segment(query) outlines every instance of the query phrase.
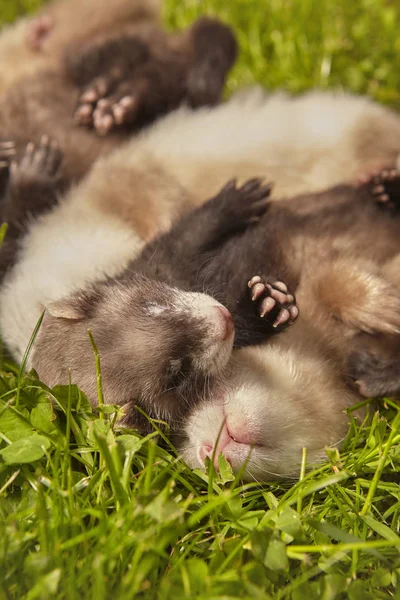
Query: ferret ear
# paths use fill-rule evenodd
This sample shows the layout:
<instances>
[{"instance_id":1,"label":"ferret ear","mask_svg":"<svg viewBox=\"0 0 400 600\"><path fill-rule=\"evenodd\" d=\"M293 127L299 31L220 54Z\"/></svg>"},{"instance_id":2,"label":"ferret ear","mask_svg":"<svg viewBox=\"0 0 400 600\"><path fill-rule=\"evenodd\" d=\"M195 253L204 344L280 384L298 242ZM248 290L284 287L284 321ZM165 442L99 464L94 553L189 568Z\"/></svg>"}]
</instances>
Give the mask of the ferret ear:
<instances>
[{"instance_id":1,"label":"ferret ear","mask_svg":"<svg viewBox=\"0 0 400 600\"><path fill-rule=\"evenodd\" d=\"M47 306L46 311L49 314L53 317L57 318L61 318L69 320L76 320L74 321L82 320L85 316L80 309L79 303L76 302L72 299L64 299L53 302Z\"/></svg>"},{"instance_id":2,"label":"ferret ear","mask_svg":"<svg viewBox=\"0 0 400 600\"><path fill-rule=\"evenodd\" d=\"M92 313L95 306L99 299L99 295L95 292L89 292L85 292L69 297L52 302L46 308L46 312L54 318L64 319L74 321L79 321L89 317Z\"/></svg>"}]
</instances>

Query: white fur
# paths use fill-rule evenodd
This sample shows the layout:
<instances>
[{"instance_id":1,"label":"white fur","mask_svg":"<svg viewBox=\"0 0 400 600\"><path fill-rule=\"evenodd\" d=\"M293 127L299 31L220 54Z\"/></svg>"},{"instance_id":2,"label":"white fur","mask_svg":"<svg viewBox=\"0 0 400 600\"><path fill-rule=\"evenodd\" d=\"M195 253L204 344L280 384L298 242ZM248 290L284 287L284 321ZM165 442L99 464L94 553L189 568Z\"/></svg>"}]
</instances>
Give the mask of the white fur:
<instances>
[{"instance_id":1,"label":"white fur","mask_svg":"<svg viewBox=\"0 0 400 600\"><path fill-rule=\"evenodd\" d=\"M72 192L73 199L67 196L60 206L33 224L23 242L17 265L5 280L0 297L0 327L4 338L17 360L21 360L35 326L44 308L52 301L62 298L94 281L102 278L106 275L112 276L118 273L140 249L143 243L131 228L125 225L118 219L90 209L84 202L79 203L80 197Z\"/></svg>"},{"instance_id":2,"label":"white fur","mask_svg":"<svg viewBox=\"0 0 400 600\"><path fill-rule=\"evenodd\" d=\"M178 290L176 296L176 306L178 311L182 309L189 312L195 318L199 318L207 322L207 331L208 333L207 346L202 353L193 358L193 365L197 371L203 372L212 375L220 373L226 367L232 352L234 336L234 327L227 337L226 322L222 314L219 309L226 310L222 305L213 298L205 294L200 293L186 292Z\"/></svg>"},{"instance_id":3,"label":"white fur","mask_svg":"<svg viewBox=\"0 0 400 600\"><path fill-rule=\"evenodd\" d=\"M303 348L300 362L297 348L291 348L289 341L281 345L273 344L236 351L231 363L231 372L220 392L194 410L187 422L185 432L188 438L182 449L183 458L192 467L204 467L204 455L212 456L218 437L219 442L215 452L216 464L220 451L227 459L237 473L244 461L249 460L244 475L246 479L268 480L280 477L297 476L300 468L303 447L307 448L308 465L320 462L325 455L324 447L338 444L345 434L348 421L344 409L356 401L356 396L347 389L334 374L328 362L311 349Z\"/></svg>"},{"instance_id":4,"label":"white fur","mask_svg":"<svg viewBox=\"0 0 400 600\"><path fill-rule=\"evenodd\" d=\"M400 133L400 119L392 112L366 98L343 93L311 92L294 98L282 93L269 96L258 89L234 96L229 102L212 109L204 108L194 113L183 108L169 115L139 137L115 152L111 162L137 167L151 159L176 178L182 186L193 193L200 181L207 191L207 180L212 185L217 171L226 179L226 164L232 165L232 176L245 177L251 168L254 175L263 175L270 178L276 185L275 195L323 189L345 181L352 181L365 166L357 155L357 143L355 127L363 124L382 128L382 136L388 137L391 132ZM386 156L377 156L381 161ZM400 152L400 139L397 147Z\"/></svg>"}]
</instances>

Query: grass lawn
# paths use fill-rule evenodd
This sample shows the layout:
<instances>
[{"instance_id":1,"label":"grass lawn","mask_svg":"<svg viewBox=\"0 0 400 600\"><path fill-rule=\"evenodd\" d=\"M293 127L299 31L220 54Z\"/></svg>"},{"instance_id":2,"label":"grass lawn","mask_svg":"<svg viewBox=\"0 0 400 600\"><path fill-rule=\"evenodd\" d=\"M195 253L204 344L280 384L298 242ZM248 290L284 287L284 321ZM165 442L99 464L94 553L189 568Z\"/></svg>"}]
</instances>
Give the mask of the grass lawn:
<instances>
[{"instance_id":1,"label":"grass lawn","mask_svg":"<svg viewBox=\"0 0 400 600\"><path fill-rule=\"evenodd\" d=\"M173 452L158 447L155 433L141 440L133 431L116 429L113 406L93 411L82 393L72 386L50 391L33 376L27 376L5 364L0 374L0 600L69 599L227 599L232 598L314 600L373 600L400 597L400 543L399 532L400 500L398 467L400 459L400 406L389 400L382 402L369 427L360 428L353 424L341 452L327 449L327 463L291 482L266 485L244 484L234 478L227 465L222 464L220 474L189 471ZM271 88L282 87L296 92L314 86L342 86L395 105L400 100L400 37L396 31L400 18L400 0L167 0L165 15L169 27L182 27L204 12L220 15L235 26L243 53L229 80L228 92L256 80ZM9 21L40 3L28 0L3 0L0 9L0 21Z\"/></svg>"}]
</instances>

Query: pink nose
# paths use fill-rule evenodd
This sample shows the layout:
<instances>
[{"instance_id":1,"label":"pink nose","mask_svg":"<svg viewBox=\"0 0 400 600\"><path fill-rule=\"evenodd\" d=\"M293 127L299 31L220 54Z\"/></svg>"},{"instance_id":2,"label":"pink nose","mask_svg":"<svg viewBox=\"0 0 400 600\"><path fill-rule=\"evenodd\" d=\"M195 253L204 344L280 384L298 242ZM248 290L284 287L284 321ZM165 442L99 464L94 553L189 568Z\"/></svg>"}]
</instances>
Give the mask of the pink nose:
<instances>
[{"instance_id":1,"label":"pink nose","mask_svg":"<svg viewBox=\"0 0 400 600\"><path fill-rule=\"evenodd\" d=\"M218 457L220 453L224 454L224 450L232 440L232 439L225 424L219 436L218 445L215 452L214 465L218 471ZM211 459L214 452L215 443L208 441L201 446L199 450L199 455L200 459L203 464L207 455Z\"/></svg>"},{"instance_id":2,"label":"pink nose","mask_svg":"<svg viewBox=\"0 0 400 600\"><path fill-rule=\"evenodd\" d=\"M199 452L200 460L204 463L207 456L208 456L211 458L213 451L213 446L211 445L205 444L202 446L201 447Z\"/></svg>"},{"instance_id":3,"label":"pink nose","mask_svg":"<svg viewBox=\"0 0 400 600\"><path fill-rule=\"evenodd\" d=\"M223 323L221 336L223 340L225 340L232 336L234 331L234 325L232 317L229 311L225 307L221 305L216 307L220 314L222 318Z\"/></svg>"},{"instance_id":4,"label":"pink nose","mask_svg":"<svg viewBox=\"0 0 400 600\"><path fill-rule=\"evenodd\" d=\"M214 451L214 447L210 445L206 444L200 448L199 454L201 462L203 463L205 462L207 455L211 460ZM214 460L214 464L216 471L220 471L219 470L218 460L219 454L224 454L223 449L219 446L217 450L215 453ZM229 457L225 456L225 458L230 464L230 460Z\"/></svg>"}]
</instances>

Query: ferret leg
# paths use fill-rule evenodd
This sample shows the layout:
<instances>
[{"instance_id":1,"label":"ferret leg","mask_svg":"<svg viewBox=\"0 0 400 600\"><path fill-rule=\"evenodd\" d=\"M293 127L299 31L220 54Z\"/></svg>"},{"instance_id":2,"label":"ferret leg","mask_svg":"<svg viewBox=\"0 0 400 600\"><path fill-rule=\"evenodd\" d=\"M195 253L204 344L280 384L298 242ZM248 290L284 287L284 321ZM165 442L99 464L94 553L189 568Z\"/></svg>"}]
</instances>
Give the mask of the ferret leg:
<instances>
[{"instance_id":1,"label":"ferret leg","mask_svg":"<svg viewBox=\"0 0 400 600\"><path fill-rule=\"evenodd\" d=\"M193 57L190 63L186 84L187 96L188 103L193 107L215 104L220 100L227 74L237 58L238 46L234 34L230 27L214 19L207 17L201 17L192 26L185 35L191 48Z\"/></svg>"},{"instance_id":2,"label":"ferret leg","mask_svg":"<svg viewBox=\"0 0 400 600\"><path fill-rule=\"evenodd\" d=\"M8 189L2 217L9 226L9 234L17 234L23 230L28 216L37 215L50 208L56 203L59 180L59 171L62 160L62 154L56 142L50 140L47 136L43 136L38 146L29 143L20 161L15 161L11 163Z\"/></svg>"},{"instance_id":3,"label":"ferret leg","mask_svg":"<svg viewBox=\"0 0 400 600\"><path fill-rule=\"evenodd\" d=\"M366 397L373 397L398 395L400 391L400 335L371 335L364 333L356 335L351 341L348 362L348 374L354 381L356 386L361 394Z\"/></svg>"},{"instance_id":4,"label":"ferret leg","mask_svg":"<svg viewBox=\"0 0 400 600\"><path fill-rule=\"evenodd\" d=\"M272 283L267 283L266 279L259 276L254 276L248 283L248 287L250 291L251 299L260 318L264 318L270 314L274 309L278 309L279 311L272 324L275 329L280 330L283 326L293 324L298 316L299 312L294 295L289 292L285 283L281 281L276 281Z\"/></svg>"},{"instance_id":5,"label":"ferret leg","mask_svg":"<svg viewBox=\"0 0 400 600\"><path fill-rule=\"evenodd\" d=\"M140 85L136 83L131 84L124 82L117 86L110 95L104 94L93 107L91 114L93 127L99 135L107 135L113 130L122 126L132 126L140 123L140 115L144 106L145 110L149 111L150 106L146 106L146 92L151 84L144 81ZM85 110L88 114L88 108L80 110ZM157 109L153 112L157 116Z\"/></svg>"},{"instance_id":6,"label":"ferret leg","mask_svg":"<svg viewBox=\"0 0 400 600\"><path fill-rule=\"evenodd\" d=\"M219 194L197 209L192 211L175 224L169 232L159 237L147 245L140 257L134 263L136 269L145 268L147 276L164 277L169 272L171 283L176 283L184 278L188 286L195 285L198 279L199 267L206 257L206 253L211 253L230 237L242 232L261 217L267 209L270 190L270 185L264 185L260 179L253 179L238 188L235 181L231 181L226 184ZM156 260L152 260L153 255L157 256Z\"/></svg>"},{"instance_id":7,"label":"ferret leg","mask_svg":"<svg viewBox=\"0 0 400 600\"><path fill-rule=\"evenodd\" d=\"M108 133L114 123L105 118L106 114L102 114L101 108L108 97L120 93L120 99L127 95L127 91L119 92L119 87L131 78L137 69L142 69L149 59L149 51L147 45L139 39L132 36L108 40L101 43L98 42L80 49L73 47L66 53L65 61L68 76L82 91L75 114L75 120L78 125L93 126L100 129L99 133Z\"/></svg>"},{"instance_id":8,"label":"ferret leg","mask_svg":"<svg viewBox=\"0 0 400 600\"><path fill-rule=\"evenodd\" d=\"M110 96L99 101L93 116L94 128L101 134L106 134L114 128L128 125L141 126L161 115L177 107L184 101L193 107L215 104L220 100L226 77L237 56L237 43L232 29L215 19L204 17L197 20L189 30L168 38L164 56L150 56L147 62L134 69L130 76L121 78L120 83Z\"/></svg>"}]
</instances>

